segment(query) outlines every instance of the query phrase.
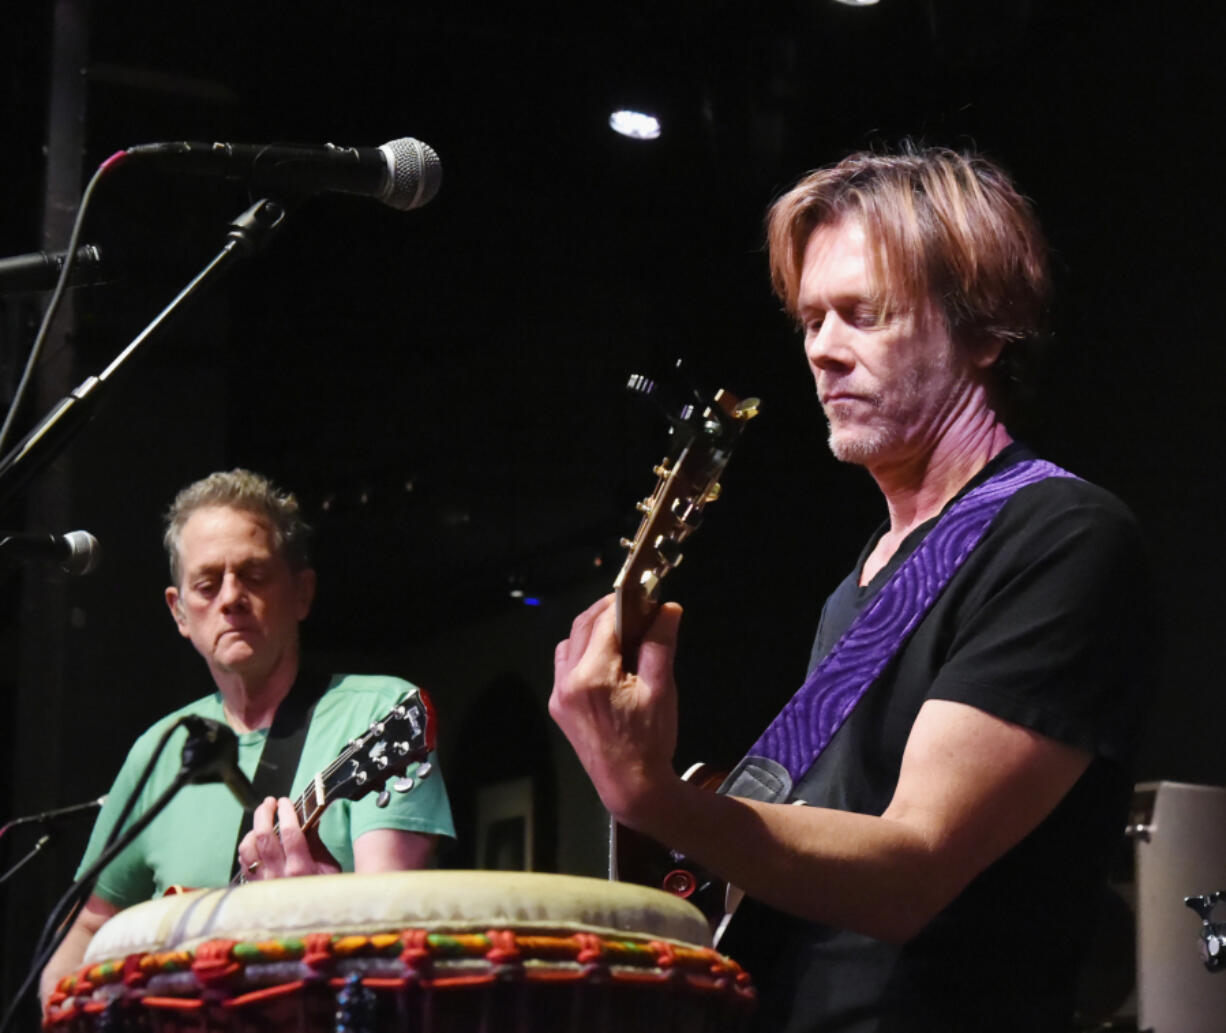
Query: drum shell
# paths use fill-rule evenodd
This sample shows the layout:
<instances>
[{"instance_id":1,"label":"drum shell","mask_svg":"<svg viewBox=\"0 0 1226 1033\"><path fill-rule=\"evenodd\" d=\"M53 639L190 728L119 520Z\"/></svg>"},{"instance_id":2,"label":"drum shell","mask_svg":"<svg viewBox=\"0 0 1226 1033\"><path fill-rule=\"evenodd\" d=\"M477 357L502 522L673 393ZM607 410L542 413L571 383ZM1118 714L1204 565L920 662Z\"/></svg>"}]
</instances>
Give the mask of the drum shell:
<instances>
[{"instance_id":1,"label":"drum shell","mask_svg":"<svg viewBox=\"0 0 1226 1033\"><path fill-rule=\"evenodd\" d=\"M179 1033L183 1031L418 1031L432 1033L624 1030L723 1033L741 1028L751 1008L754 994L745 973L701 942L707 926L700 913L665 893L594 880L507 873L429 873L370 876L327 876L252 885L168 904L156 900L123 913L127 924L102 931L78 980L53 999L49 1023L56 1031Z\"/></svg>"}]
</instances>

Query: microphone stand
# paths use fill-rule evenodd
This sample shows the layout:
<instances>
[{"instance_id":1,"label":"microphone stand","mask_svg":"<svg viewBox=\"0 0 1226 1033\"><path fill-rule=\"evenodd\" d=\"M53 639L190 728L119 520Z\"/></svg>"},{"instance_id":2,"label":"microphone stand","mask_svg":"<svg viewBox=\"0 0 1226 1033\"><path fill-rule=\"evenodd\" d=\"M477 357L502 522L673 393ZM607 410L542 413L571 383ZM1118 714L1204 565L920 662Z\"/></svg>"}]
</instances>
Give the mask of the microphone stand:
<instances>
[{"instance_id":1,"label":"microphone stand","mask_svg":"<svg viewBox=\"0 0 1226 1033\"><path fill-rule=\"evenodd\" d=\"M50 833L44 833L30 850L7 870L0 874L0 885L6 882L29 862L33 860L51 841L52 837Z\"/></svg>"},{"instance_id":2,"label":"microphone stand","mask_svg":"<svg viewBox=\"0 0 1226 1033\"><path fill-rule=\"evenodd\" d=\"M82 803L70 805L35 814L12 819L0 827L0 839L12 829L29 824L42 825L49 825L59 820L99 810L103 805L107 797L103 796Z\"/></svg>"},{"instance_id":3,"label":"microphone stand","mask_svg":"<svg viewBox=\"0 0 1226 1033\"><path fill-rule=\"evenodd\" d=\"M77 907L88 898L101 872L158 816L185 785L221 781L221 771L229 761L231 753L237 757L237 739L219 736L216 728L199 721L193 722L190 716L180 722L188 728L188 737L181 751L181 766L171 783L144 813L115 838L67 890L49 916L47 926L60 921L55 935L43 946L48 930L41 936L29 971L0 1024L0 1033L8 1030L21 1002L68 933ZM66 910L67 918L61 921L58 916Z\"/></svg>"},{"instance_id":4,"label":"microphone stand","mask_svg":"<svg viewBox=\"0 0 1226 1033\"><path fill-rule=\"evenodd\" d=\"M241 214L230 224L226 242L221 250L111 363L100 375L89 377L58 402L53 408L0 462L0 505L4 504L30 477L54 458L92 417L106 386L140 347L160 333L184 308L233 265L261 250L289 218L286 204L266 198L258 201Z\"/></svg>"},{"instance_id":5,"label":"microphone stand","mask_svg":"<svg viewBox=\"0 0 1226 1033\"><path fill-rule=\"evenodd\" d=\"M46 830L35 843L34 847L7 870L0 873L0 885L6 882L52 842L56 823L62 819L99 810L106 798L101 797L84 803L72 805L33 815L20 817L9 821L0 828L0 840L12 829L25 825L43 826Z\"/></svg>"}]
</instances>

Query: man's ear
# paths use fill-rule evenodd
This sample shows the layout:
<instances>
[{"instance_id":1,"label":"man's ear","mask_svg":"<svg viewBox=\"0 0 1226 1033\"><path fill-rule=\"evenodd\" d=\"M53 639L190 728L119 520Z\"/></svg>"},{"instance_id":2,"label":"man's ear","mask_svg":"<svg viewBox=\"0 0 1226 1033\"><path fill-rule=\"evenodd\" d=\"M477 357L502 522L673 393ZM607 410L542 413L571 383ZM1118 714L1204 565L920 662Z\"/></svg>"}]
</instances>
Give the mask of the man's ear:
<instances>
[{"instance_id":1,"label":"man's ear","mask_svg":"<svg viewBox=\"0 0 1226 1033\"><path fill-rule=\"evenodd\" d=\"M317 584L316 572L312 568L307 568L294 575L298 602L297 613L298 620L302 621L309 615L315 595Z\"/></svg>"},{"instance_id":2,"label":"man's ear","mask_svg":"<svg viewBox=\"0 0 1226 1033\"><path fill-rule=\"evenodd\" d=\"M971 344L970 353L973 364L980 370L987 370L996 364L1004 351L1005 343L1000 337L985 335L976 338Z\"/></svg>"},{"instance_id":3,"label":"man's ear","mask_svg":"<svg viewBox=\"0 0 1226 1033\"><path fill-rule=\"evenodd\" d=\"M190 637L178 589L174 586L170 586L165 589L165 599L172 616L178 628L180 634L184 637Z\"/></svg>"}]
</instances>

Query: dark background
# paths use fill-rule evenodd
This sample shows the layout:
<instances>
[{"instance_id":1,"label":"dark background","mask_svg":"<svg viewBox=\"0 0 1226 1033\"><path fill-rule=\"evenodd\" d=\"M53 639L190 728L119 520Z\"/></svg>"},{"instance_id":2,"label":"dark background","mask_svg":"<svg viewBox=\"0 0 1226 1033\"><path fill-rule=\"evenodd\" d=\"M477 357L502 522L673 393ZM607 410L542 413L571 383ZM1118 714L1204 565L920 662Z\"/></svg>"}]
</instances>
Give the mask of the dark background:
<instances>
[{"instance_id":1,"label":"dark background","mask_svg":"<svg viewBox=\"0 0 1226 1033\"><path fill-rule=\"evenodd\" d=\"M1220 447L1223 15L1208 4L1176 7L1125 0L886 1L860 10L829 3L634 2L608 6L350 3L109 4L62 0L5 11L0 255L63 247L80 188L104 158L136 143L174 139L374 145L409 134L430 143L443 159L444 187L430 206L407 214L338 194L310 199L275 240L142 351L110 388L96 420L4 510L2 530L89 528L106 549L100 571L71 581L42 566L7 572L0 586L0 746L11 761L0 789L0 815L23 814L103 793L136 730L206 688L203 667L174 634L161 602L160 513L180 486L216 468L249 465L297 491L317 528L321 598L305 632L309 649L353 668L431 673L441 716L454 730L444 764L462 796L475 771L544 769L536 751L560 748L543 715L551 645L579 606L612 582L616 549L664 445L664 422L622 389L628 373L664 374L681 357L702 383L765 400L724 480L725 492L667 589L687 610L679 667L683 728L678 760L732 761L801 679L819 606L884 512L868 478L831 460L800 343L769 292L760 230L766 204L806 169L899 138L983 149L1010 169L1037 204L1056 256L1055 344L1029 438L1051 458L1122 495L1146 526L1163 595L1167 660L1139 776L1220 784L1226 709L1220 689ZM239 184L158 174L127 164L99 183L82 238L103 248L115 281L74 291L49 352L44 398L23 410L22 430L79 380L101 371L223 244L227 225L250 201ZM20 940L67 882L84 834L73 827L8 885L6 983L20 966ZM471 700L489 701L490 675L460 685L446 659L459 650L521 686L523 735L473 727ZM44 295L0 297L0 387L11 396ZM665 124L659 142L632 142L609 132L607 112L625 102L656 106ZM47 168L81 181L46 203ZM515 586L543 600L530 614L508 592ZM486 637L501 619L522 631Z\"/></svg>"}]
</instances>

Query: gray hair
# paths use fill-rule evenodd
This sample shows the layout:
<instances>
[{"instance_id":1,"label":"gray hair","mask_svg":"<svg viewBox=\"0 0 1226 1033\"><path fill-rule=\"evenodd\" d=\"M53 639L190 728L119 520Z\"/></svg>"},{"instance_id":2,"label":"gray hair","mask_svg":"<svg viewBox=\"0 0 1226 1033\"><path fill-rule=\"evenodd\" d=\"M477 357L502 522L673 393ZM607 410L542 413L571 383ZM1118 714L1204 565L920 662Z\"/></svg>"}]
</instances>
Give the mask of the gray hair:
<instances>
[{"instance_id":1,"label":"gray hair","mask_svg":"<svg viewBox=\"0 0 1226 1033\"><path fill-rule=\"evenodd\" d=\"M274 546L295 573L310 567L308 547L311 529L301 516L298 502L294 495L275 486L267 477L244 469L237 468L226 472L216 472L183 488L176 496L166 513L163 543L168 555L172 584L178 587L182 574L179 550L182 528L195 511L209 507L226 507L251 513L266 520L271 525Z\"/></svg>"}]
</instances>

